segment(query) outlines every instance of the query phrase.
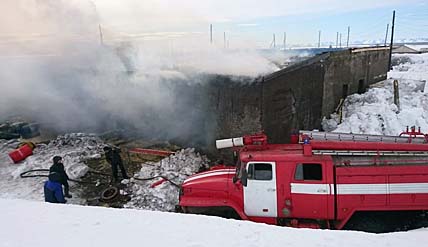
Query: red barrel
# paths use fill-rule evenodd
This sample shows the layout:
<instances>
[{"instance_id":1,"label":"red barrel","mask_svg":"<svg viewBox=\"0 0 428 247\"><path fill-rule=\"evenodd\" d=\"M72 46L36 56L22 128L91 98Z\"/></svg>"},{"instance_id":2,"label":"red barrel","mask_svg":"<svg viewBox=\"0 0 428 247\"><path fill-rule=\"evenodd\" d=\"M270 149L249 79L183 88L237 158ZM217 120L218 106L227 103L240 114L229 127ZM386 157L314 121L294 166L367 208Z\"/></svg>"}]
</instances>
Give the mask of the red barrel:
<instances>
[{"instance_id":1,"label":"red barrel","mask_svg":"<svg viewBox=\"0 0 428 247\"><path fill-rule=\"evenodd\" d=\"M17 163L23 160L29 156L33 154L33 150L27 143L19 148L9 153L9 157L13 160L14 163Z\"/></svg>"}]
</instances>

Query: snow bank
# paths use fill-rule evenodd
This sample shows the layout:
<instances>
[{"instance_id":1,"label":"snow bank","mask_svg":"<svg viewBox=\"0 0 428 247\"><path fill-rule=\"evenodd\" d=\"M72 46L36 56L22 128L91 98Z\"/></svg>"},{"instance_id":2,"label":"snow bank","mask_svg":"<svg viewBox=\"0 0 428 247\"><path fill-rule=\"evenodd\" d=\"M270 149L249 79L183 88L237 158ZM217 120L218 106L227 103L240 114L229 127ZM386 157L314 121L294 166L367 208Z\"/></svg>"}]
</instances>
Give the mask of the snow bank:
<instances>
[{"instance_id":1,"label":"snow bank","mask_svg":"<svg viewBox=\"0 0 428 247\"><path fill-rule=\"evenodd\" d=\"M379 83L379 87L372 88L362 95L356 94L350 96L346 99L343 110L343 119L342 123L338 125L338 116L333 114L331 119L323 119L323 129L327 131L362 134L397 135L404 130L408 126L420 126L422 131L428 133L428 82L428 54L421 54L419 55L395 55L393 58L404 62L395 66L393 70L388 75L390 79ZM400 111L393 101L393 82L396 78L399 82L400 104Z\"/></svg>"},{"instance_id":2,"label":"snow bank","mask_svg":"<svg viewBox=\"0 0 428 247\"><path fill-rule=\"evenodd\" d=\"M7 154L16 147L20 142L16 140L9 140L11 141L0 140L0 197L5 198L16 198L34 200L44 200L43 195L43 190L42 185L46 178L28 178L22 179L19 175L23 172L34 169L48 169L52 164L52 158L57 155L62 156L66 171L70 178L76 179L84 175L89 169L83 162L90 158L99 158L101 154L104 142L95 135L79 133L73 133L60 136L46 144L38 144L33 155L29 157L21 163L14 164ZM84 202L76 196L69 202L80 204ZM75 192L71 188L71 193Z\"/></svg>"},{"instance_id":3,"label":"snow bank","mask_svg":"<svg viewBox=\"0 0 428 247\"><path fill-rule=\"evenodd\" d=\"M139 173L134 176L137 178L145 178L159 176L165 176L176 184L180 185L187 177L197 172L202 168L205 168L209 161L206 157L196 153L194 149L188 148L177 152L174 154L156 163L151 162L143 164ZM150 189L150 185L162 179L161 178L153 179L155 180L143 181L135 180L131 178L131 182L125 192L131 196L131 200L124 206L128 208L134 208L163 211L173 211L178 202L179 189L168 181Z\"/></svg>"},{"instance_id":4,"label":"snow bank","mask_svg":"<svg viewBox=\"0 0 428 247\"><path fill-rule=\"evenodd\" d=\"M63 205L17 200L8 200L0 199L0 207L2 211L2 218L0 222L0 247L18 247L22 246L43 247L53 243L60 243L60 247L109 246L172 246L177 247L184 246L188 247L249 246L264 246L273 247L277 246L298 247L314 246L321 247L356 247L365 246L388 247L418 247L428 240L428 229L421 229L413 231L384 234L372 234L360 232L300 229L273 226L245 221L229 220L215 217L135 210L124 210L95 207L85 207L73 205Z\"/></svg>"}]
</instances>

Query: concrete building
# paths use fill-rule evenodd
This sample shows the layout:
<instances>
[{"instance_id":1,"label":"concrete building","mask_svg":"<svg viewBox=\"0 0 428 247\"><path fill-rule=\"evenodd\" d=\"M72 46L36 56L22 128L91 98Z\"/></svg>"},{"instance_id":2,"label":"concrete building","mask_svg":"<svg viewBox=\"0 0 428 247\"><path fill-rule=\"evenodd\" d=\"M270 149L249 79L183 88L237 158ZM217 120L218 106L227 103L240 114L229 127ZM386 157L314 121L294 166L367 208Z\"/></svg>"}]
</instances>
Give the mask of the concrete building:
<instances>
[{"instance_id":1,"label":"concrete building","mask_svg":"<svg viewBox=\"0 0 428 247\"><path fill-rule=\"evenodd\" d=\"M393 48L392 53L397 54L416 54L427 53L428 51L428 44L420 44L408 45L404 44L406 45L400 45Z\"/></svg>"},{"instance_id":2,"label":"concrete building","mask_svg":"<svg viewBox=\"0 0 428 247\"><path fill-rule=\"evenodd\" d=\"M209 98L211 102L207 104L210 114L209 121L214 124L210 132L215 134L206 140L209 148L214 148L214 139L234 137L264 131L268 136L271 143L281 143L288 142L290 134L293 129L320 129L322 117L327 117L335 110L341 98L354 93L363 93L369 85L386 79L389 49L385 47L378 47L374 48L350 49L341 51L327 52L269 75L247 84L232 81L222 82L222 80L209 84Z\"/></svg>"}]
</instances>

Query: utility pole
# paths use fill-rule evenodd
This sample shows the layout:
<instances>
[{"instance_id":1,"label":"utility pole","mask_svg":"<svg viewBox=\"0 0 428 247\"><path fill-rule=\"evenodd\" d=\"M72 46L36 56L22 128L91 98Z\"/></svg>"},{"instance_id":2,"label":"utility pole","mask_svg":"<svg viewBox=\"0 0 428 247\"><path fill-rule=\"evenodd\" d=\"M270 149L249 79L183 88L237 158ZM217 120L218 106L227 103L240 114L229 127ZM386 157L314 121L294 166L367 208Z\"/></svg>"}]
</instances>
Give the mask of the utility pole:
<instances>
[{"instance_id":1,"label":"utility pole","mask_svg":"<svg viewBox=\"0 0 428 247\"><path fill-rule=\"evenodd\" d=\"M211 23L210 25L210 42L212 45L213 41L213 28Z\"/></svg>"},{"instance_id":2,"label":"utility pole","mask_svg":"<svg viewBox=\"0 0 428 247\"><path fill-rule=\"evenodd\" d=\"M340 40L339 38L340 49L342 46L342 33L340 33Z\"/></svg>"},{"instance_id":3,"label":"utility pole","mask_svg":"<svg viewBox=\"0 0 428 247\"><path fill-rule=\"evenodd\" d=\"M319 34L318 37L319 35L318 40L318 48L320 48L321 32L321 30L319 30Z\"/></svg>"},{"instance_id":4,"label":"utility pole","mask_svg":"<svg viewBox=\"0 0 428 247\"><path fill-rule=\"evenodd\" d=\"M395 18L395 9L393 12L392 27L391 34L390 51L389 55L388 70L389 72L391 69L392 54L393 44L394 34Z\"/></svg>"},{"instance_id":5,"label":"utility pole","mask_svg":"<svg viewBox=\"0 0 428 247\"><path fill-rule=\"evenodd\" d=\"M102 28L101 30L101 26L99 23L99 29L100 43L102 45L104 45L103 37Z\"/></svg>"},{"instance_id":6,"label":"utility pole","mask_svg":"<svg viewBox=\"0 0 428 247\"><path fill-rule=\"evenodd\" d=\"M283 46L284 51L286 48L286 32L284 32Z\"/></svg>"},{"instance_id":7,"label":"utility pole","mask_svg":"<svg viewBox=\"0 0 428 247\"><path fill-rule=\"evenodd\" d=\"M338 48L339 38L339 32L337 32L336 43L336 48Z\"/></svg>"},{"instance_id":8,"label":"utility pole","mask_svg":"<svg viewBox=\"0 0 428 247\"><path fill-rule=\"evenodd\" d=\"M349 46L350 32L350 26L348 26L348 30L347 41L347 49Z\"/></svg>"},{"instance_id":9,"label":"utility pole","mask_svg":"<svg viewBox=\"0 0 428 247\"><path fill-rule=\"evenodd\" d=\"M276 43L275 34L273 34L273 46L274 50L276 47Z\"/></svg>"},{"instance_id":10,"label":"utility pole","mask_svg":"<svg viewBox=\"0 0 428 247\"><path fill-rule=\"evenodd\" d=\"M384 45L385 46L387 46L387 40L389 28L389 22L387 25L385 38Z\"/></svg>"}]
</instances>

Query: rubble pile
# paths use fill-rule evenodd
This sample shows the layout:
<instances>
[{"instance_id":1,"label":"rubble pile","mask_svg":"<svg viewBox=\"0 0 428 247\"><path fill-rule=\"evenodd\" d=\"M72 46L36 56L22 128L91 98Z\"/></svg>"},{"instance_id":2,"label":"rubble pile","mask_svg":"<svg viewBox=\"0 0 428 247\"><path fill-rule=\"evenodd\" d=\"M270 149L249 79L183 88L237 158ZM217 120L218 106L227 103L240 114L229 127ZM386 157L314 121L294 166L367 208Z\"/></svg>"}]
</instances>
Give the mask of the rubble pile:
<instances>
[{"instance_id":1,"label":"rubble pile","mask_svg":"<svg viewBox=\"0 0 428 247\"><path fill-rule=\"evenodd\" d=\"M167 177L171 182L166 181L153 188L149 187L163 178L157 178L152 180L144 181L137 180L133 178L122 181L129 186L121 193L130 194L131 200L124 206L127 208L132 208L152 210L163 211L173 211L178 202L179 188L171 183L172 182L179 185L189 176L196 173L202 169L206 169L209 161L205 156L202 156L192 148L190 148L181 150L170 156L156 163L150 162L142 164L142 167L140 172L133 177L138 178L146 178L160 176Z\"/></svg>"},{"instance_id":2,"label":"rubble pile","mask_svg":"<svg viewBox=\"0 0 428 247\"><path fill-rule=\"evenodd\" d=\"M30 123L19 121L12 121L14 122L9 122L1 123L0 126L0 139L4 139L9 140L19 138L21 137L26 139L35 137L36 136L40 135L39 126L39 124L35 123Z\"/></svg>"}]
</instances>

